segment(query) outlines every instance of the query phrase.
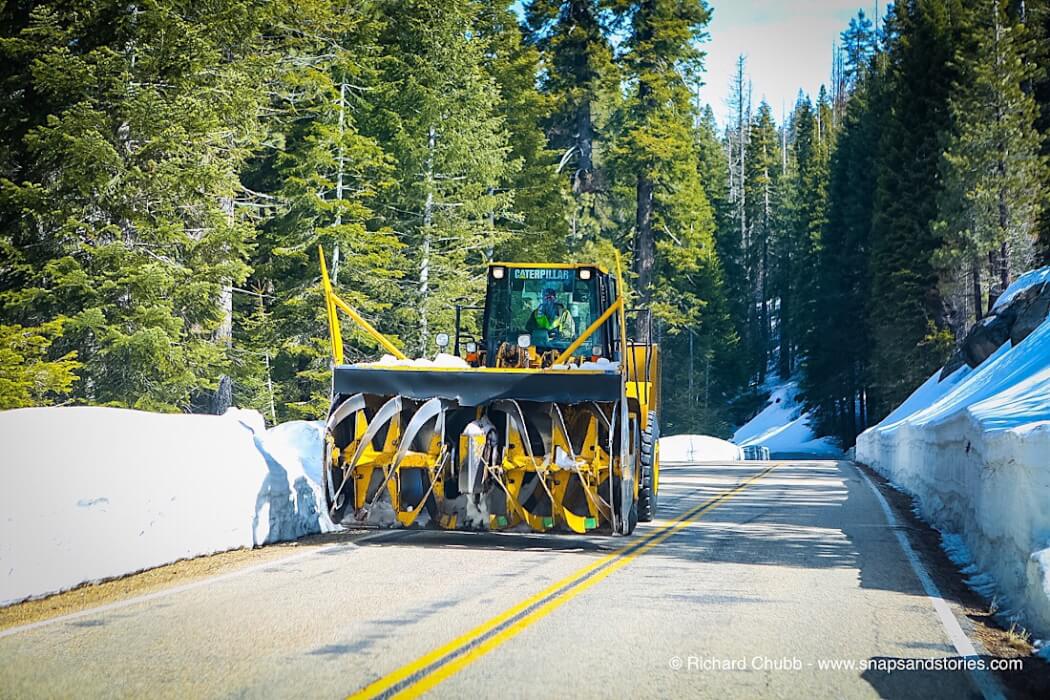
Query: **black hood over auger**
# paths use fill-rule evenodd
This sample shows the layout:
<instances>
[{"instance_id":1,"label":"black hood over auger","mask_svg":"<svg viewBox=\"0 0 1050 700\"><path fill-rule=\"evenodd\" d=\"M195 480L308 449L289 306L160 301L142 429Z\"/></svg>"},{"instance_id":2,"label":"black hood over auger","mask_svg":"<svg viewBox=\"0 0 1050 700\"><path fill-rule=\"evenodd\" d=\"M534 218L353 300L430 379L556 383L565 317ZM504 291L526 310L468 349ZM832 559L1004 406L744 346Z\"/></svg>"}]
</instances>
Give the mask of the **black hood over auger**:
<instances>
[{"instance_id":1,"label":"black hood over auger","mask_svg":"<svg viewBox=\"0 0 1050 700\"><path fill-rule=\"evenodd\" d=\"M436 397L455 401L461 406L486 405L501 399L536 402L553 402L571 405L590 402L614 402L620 400L622 379L620 373L575 371L565 373L462 370L426 369L392 369L343 365L334 367L334 395L366 394L384 396L399 396L419 400L427 400Z\"/></svg>"}]
</instances>

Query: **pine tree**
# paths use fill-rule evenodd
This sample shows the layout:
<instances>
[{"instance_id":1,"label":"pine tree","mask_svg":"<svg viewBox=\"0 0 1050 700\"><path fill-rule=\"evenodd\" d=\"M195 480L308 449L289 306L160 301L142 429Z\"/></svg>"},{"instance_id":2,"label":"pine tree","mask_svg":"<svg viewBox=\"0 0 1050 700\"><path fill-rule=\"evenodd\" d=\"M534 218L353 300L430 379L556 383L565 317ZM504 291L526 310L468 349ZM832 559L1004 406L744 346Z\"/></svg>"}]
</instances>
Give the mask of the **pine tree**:
<instances>
[{"instance_id":1,"label":"pine tree","mask_svg":"<svg viewBox=\"0 0 1050 700\"><path fill-rule=\"evenodd\" d=\"M48 352L55 339L61 336L63 319L57 319L36 327L26 328L16 325L0 325L0 410L53 404L56 400L67 396L78 378L76 374L81 365L76 360L76 351L71 351L62 357L52 360L48 359Z\"/></svg>"},{"instance_id":2,"label":"pine tree","mask_svg":"<svg viewBox=\"0 0 1050 700\"><path fill-rule=\"evenodd\" d=\"M991 287L988 308L1009 283L1012 276L1029 268L1034 263L1035 231L1042 193L1040 183L1046 166L1039 154L1040 138L1034 126L1037 113L1035 98L1025 87L1034 76L1034 67L1025 61L1025 27L1010 20L1005 0L986 0L973 7L972 21L973 48L955 53L959 72L949 103L952 128L940 169L944 187L938 200L939 220L933 225L941 242L934 261L950 280L964 280L964 288L972 293L972 314L965 313L954 323L960 332L973 317L980 319L986 309L982 289L982 276Z\"/></svg>"},{"instance_id":3,"label":"pine tree","mask_svg":"<svg viewBox=\"0 0 1050 700\"><path fill-rule=\"evenodd\" d=\"M748 296L738 229L733 216L734 209L729 197L729 170L726 151L718 135L713 109L707 105L699 118L695 132L700 181L711 205L715 222L714 244L721 274L720 299L716 301L724 323L719 329L707 355L700 355L696 328L691 329L687 337L680 337L681 350L677 354L678 358L690 357L691 376L694 389L691 393L706 410L718 407L723 414L721 420L732 420L726 411L745 386L752 373L749 357L740 349L746 326ZM702 370L703 390L701 394L700 382L695 375Z\"/></svg>"},{"instance_id":4,"label":"pine tree","mask_svg":"<svg viewBox=\"0 0 1050 700\"><path fill-rule=\"evenodd\" d=\"M793 116L794 137L792 147L792 160L795 166L788 177L786 222L778 246L779 347L778 366L780 377L790 377L795 370L800 352L804 356L817 340L813 335L814 318L820 313L814 275L808 272L821 251L821 234L826 221L828 137L823 134L824 123L818 116L829 113L830 107L823 89L816 109L807 97L799 101Z\"/></svg>"},{"instance_id":5,"label":"pine tree","mask_svg":"<svg viewBox=\"0 0 1050 700\"><path fill-rule=\"evenodd\" d=\"M847 29L841 33L842 50L844 55L844 76L847 90L851 92L855 90L859 81L869 66L876 50L876 39L872 22L866 15L863 9L859 9L856 17L851 18Z\"/></svg>"},{"instance_id":6,"label":"pine tree","mask_svg":"<svg viewBox=\"0 0 1050 700\"><path fill-rule=\"evenodd\" d=\"M816 278L816 313L811 320L813 336L803 368L802 386L807 402L815 408L819 432L838 436L845 447L854 443L856 435L867 425L867 391L871 352L870 324L867 317L870 286L868 266L875 185L875 165L881 128L887 118L880 69L869 66L862 73L848 101L844 121L831 158L828 188L827 221L822 233L822 243L813 271Z\"/></svg>"},{"instance_id":7,"label":"pine tree","mask_svg":"<svg viewBox=\"0 0 1050 700\"><path fill-rule=\"evenodd\" d=\"M1020 19L1031 36L1024 59L1039 68L1028 84L1038 108L1034 124L1041 140L1040 154L1046 163L1050 163L1050 67L1050 0L1027 0L1020 5L1024 10ZM1042 200L1036 235L1036 246L1037 264L1050 264L1050 166L1045 166L1041 178Z\"/></svg>"},{"instance_id":8,"label":"pine tree","mask_svg":"<svg viewBox=\"0 0 1050 700\"><path fill-rule=\"evenodd\" d=\"M938 176L942 139L950 124L947 93L959 76L952 62L958 43L964 14L959 2L914 1L894 5L888 26L887 74L888 116L882 130L876 167L878 181L875 195L870 266L872 281L870 305L872 325L872 417L878 420L945 361L951 342L947 317L931 257L941 243L932 226L937 216L936 205L941 188Z\"/></svg>"},{"instance_id":9,"label":"pine tree","mask_svg":"<svg viewBox=\"0 0 1050 700\"><path fill-rule=\"evenodd\" d=\"M330 256L329 273L341 297L373 320L389 311L400 301L401 243L375 210L379 197L393 188L393 164L376 140L361 132L360 121L368 109L378 78L380 16L368 5L355 8L322 4L314 17L313 31L286 48L296 59L284 62L271 90L273 120L271 142L281 144L254 163L249 182L253 188L269 193L261 200L268 211L253 259L254 271L246 294L239 296L237 332L237 404L256 408L279 419L320 417L327 411L331 358L326 315L319 282L318 245ZM376 356L378 344L353 324L344 320L342 330L349 362Z\"/></svg>"},{"instance_id":10,"label":"pine tree","mask_svg":"<svg viewBox=\"0 0 1050 700\"><path fill-rule=\"evenodd\" d=\"M708 250L706 241L713 236L713 215L702 188L696 180L697 161L691 133L693 118L690 87L702 66L703 53L695 44L704 37L710 11L702 0L675 2L668 0L617 1L613 4L622 21L630 24L630 34L624 43L624 64L634 89L623 116L623 131L615 150L619 171L632 173L636 204L633 249L633 269L641 305L650 306L656 293L668 295L667 286L656 284L658 249L675 250L674 260L666 261L688 271L699 265L704 257L714 256L713 245ZM650 335L649 318L643 314L636 329L641 338ZM677 303L679 314L689 306ZM663 313L672 313L666 306Z\"/></svg>"},{"instance_id":11,"label":"pine tree","mask_svg":"<svg viewBox=\"0 0 1050 700\"><path fill-rule=\"evenodd\" d=\"M539 73L540 54L537 47L528 43L512 9L513 0L495 0L483 3L479 19L481 37L489 42L489 59L485 64L500 93L499 112L503 119L510 150L510 160L521 164L520 168L508 171L499 189L513 194L513 210L500 225L512 234L497 251L497 258L509 260L560 260L566 258L570 202L569 183L558 174L559 154L549 146L542 126L549 121L554 105L554 97L539 91L536 78Z\"/></svg>"},{"instance_id":12,"label":"pine tree","mask_svg":"<svg viewBox=\"0 0 1050 700\"><path fill-rule=\"evenodd\" d=\"M746 58L742 55L738 57L736 71L731 79L729 99L731 110L726 132L725 146L727 150L728 190L733 227L726 227L720 236L721 252L727 271L737 270L739 274L731 275L730 291L740 307L736 309L736 316L739 320L741 338L749 353L747 360L753 376L758 377L763 371L756 363L752 351L756 345L753 335L755 331L754 316L751 305L752 281L753 272L748 265L748 216L746 179L750 130L752 122L751 87L746 71Z\"/></svg>"},{"instance_id":13,"label":"pine tree","mask_svg":"<svg viewBox=\"0 0 1050 700\"><path fill-rule=\"evenodd\" d=\"M759 384L764 381L771 348L772 323L770 270L772 261L772 246L780 213L780 177L781 165L780 138L769 106L764 100L759 106L749 128L748 145L749 157L746 161L745 178L743 186L747 228L745 243L745 261L749 286L747 293L747 337L749 341L747 352L750 365L755 369Z\"/></svg>"},{"instance_id":14,"label":"pine tree","mask_svg":"<svg viewBox=\"0 0 1050 700\"><path fill-rule=\"evenodd\" d=\"M389 0L381 4L385 21L379 41L385 50L365 130L393 157L395 189L379 200L386 221L405 244L406 303L395 314L408 348L415 353L432 352L431 339L435 329L451 331L455 303L478 304L484 285L483 264L508 235L499 222L508 221L514 195L499 188L522 163L508 159L510 147L503 119L497 111L500 101L499 89L485 68L491 40L473 29L478 23L478 4L469 0L455 0L438 4L421 0Z\"/></svg>"},{"instance_id":15,"label":"pine tree","mask_svg":"<svg viewBox=\"0 0 1050 700\"><path fill-rule=\"evenodd\" d=\"M579 194L593 192L601 186L595 159L595 142L601 138L596 133L596 109L606 93L615 89L617 74L613 59L613 52L608 36L606 15L599 0L532 0L525 5L525 19L532 41L543 54L542 86L544 91L555 102L549 121L549 136L552 147L560 151L563 169L572 164L572 192Z\"/></svg>"},{"instance_id":16,"label":"pine tree","mask_svg":"<svg viewBox=\"0 0 1050 700\"><path fill-rule=\"evenodd\" d=\"M240 0L226 0L204 6L174 6L165 2L138 7L109 1L74 7L63 3L37 3L26 13L21 7L3 29L4 73L0 132L5 144L0 183L0 220L6 241L0 302L5 323L35 328L66 318L48 353L52 359L78 354L81 380L72 387L74 400L151 409L188 409L196 399L205 406L228 366L228 303L231 286L244 280L253 227L237 214L238 168L258 138L258 43L265 16Z\"/></svg>"}]
</instances>

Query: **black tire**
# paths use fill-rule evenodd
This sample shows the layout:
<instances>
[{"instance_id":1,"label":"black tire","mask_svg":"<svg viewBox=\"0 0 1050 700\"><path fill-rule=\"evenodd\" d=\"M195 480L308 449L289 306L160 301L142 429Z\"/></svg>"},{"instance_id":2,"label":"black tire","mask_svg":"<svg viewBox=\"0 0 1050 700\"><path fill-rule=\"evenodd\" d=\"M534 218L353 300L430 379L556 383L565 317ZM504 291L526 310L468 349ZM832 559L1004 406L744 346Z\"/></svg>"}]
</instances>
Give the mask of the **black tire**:
<instances>
[{"instance_id":1,"label":"black tire","mask_svg":"<svg viewBox=\"0 0 1050 700\"><path fill-rule=\"evenodd\" d=\"M637 508L637 519L642 522L650 522L655 518L658 498L657 486L654 482L654 467L656 445L659 438L659 429L658 420L655 412L651 411L649 415L648 426L641 434L640 484Z\"/></svg>"}]
</instances>

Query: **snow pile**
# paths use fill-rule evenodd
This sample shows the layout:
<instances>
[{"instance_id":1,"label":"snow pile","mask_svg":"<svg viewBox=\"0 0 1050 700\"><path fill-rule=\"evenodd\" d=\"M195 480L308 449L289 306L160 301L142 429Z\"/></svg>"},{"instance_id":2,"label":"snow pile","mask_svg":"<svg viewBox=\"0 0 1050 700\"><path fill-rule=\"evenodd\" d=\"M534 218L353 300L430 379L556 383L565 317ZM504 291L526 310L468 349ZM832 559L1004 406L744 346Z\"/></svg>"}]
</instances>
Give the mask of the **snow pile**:
<instances>
[{"instance_id":1,"label":"snow pile","mask_svg":"<svg viewBox=\"0 0 1050 700\"><path fill-rule=\"evenodd\" d=\"M619 362L600 357L596 361L586 360L577 365L575 364L553 364L550 369L559 370L587 370L610 371L619 371Z\"/></svg>"},{"instance_id":2,"label":"snow pile","mask_svg":"<svg viewBox=\"0 0 1050 700\"><path fill-rule=\"evenodd\" d=\"M993 305L993 311L1006 306L1013 300L1016 295L1030 287L1050 282L1050 266L1044 267L1029 271L1017 278L1000 296Z\"/></svg>"},{"instance_id":3,"label":"snow pile","mask_svg":"<svg viewBox=\"0 0 1050 700\"><path fill-rule=\"evenodd\" d=\"M353 366L360 367L417 367L424 368L428 367L451 368L470 368L469 363L457 356L442 352L437 354L433 360L427 358L407 359L399 359L389 354L384 354L379 361L358 363Z\"/></svg>"},{"instance_id":4,"label":"snow pile","mask_svg":"<svg viewBox=\"0 0 1050 700\"><path fill-rule=\"evenodd\" d=\"M732 441L741 446L764 446L769 448L772 458L797 455L817 457L837 458L842 456L841 451L829 437L817 438L809 425L809 415L798 400L798 387L795 381L767 383L766 387L771 393L764 409L735 432Z\"/></svg>"},{"instance_id":5,"label":"snow pile","mask_svg":"<svg viewBox=\"0 0 1050 700\"><path fill-rule=\"evenodd\" d=\"M661 438L659 442L660 456L661 463L683 462L688 463L709 462L742 461L743 457L741 448L729 442L714 437L703 435L676 435Z\"/></svg>"},{"instance_id":6,"label":"snow pile","mask_svg":"<svg viewBox=\"0 0 1050 700\"><path fill-rule=\"evenodd\" d=\"M939 383L934 375L883 421L858 437L857 460L868 464L917 498L919 515L947 534L948 548L964 553L965 571L978 591L996 597L1006 616L1022 618L1028 629L1044 639L1050 637L1050 321L1046 321L1014 348L1007 342L975 369L964 366ZM1000 301L1019 292L1025 284L1040 283L1050 276L1050 267L1026 275L1009 288Z\"/></svg>"},{"instance_id":7,"label":"snow pile","mask_svg":"<svg viewBox=\"0 0 1050 700\"><path fill-rule=\"evenodd\" d=\"M308 533L334 529L324 512L319 483L321 428L319 423L294 422L266 431L261 415L253 411L232 411L225 416L167 415L120 409L79 407L75 408L34 408L0 412L0 519L4 524L0 547L0 605L200 555L300 537Z\"/></svg>"},{"instance_id":8,"label":"snow pile","mask_svg":"<svg viewBox=\"0 0 1050 700\"><path fill-rule=\"evenodd\" d=\"M433 360L428 358L406 359L399 359L389 354L385 354L378 361L357 363L354 367L385 367L450 368L463 369L470 368L469 363L457 356L442 352L437 354ZM577 369L588 370L619 371L619 364L603 357L593 361L588 360L578 364L563 364L553 365L550 369L561 370L573 370Z\"/></svg>"}]
</instances>

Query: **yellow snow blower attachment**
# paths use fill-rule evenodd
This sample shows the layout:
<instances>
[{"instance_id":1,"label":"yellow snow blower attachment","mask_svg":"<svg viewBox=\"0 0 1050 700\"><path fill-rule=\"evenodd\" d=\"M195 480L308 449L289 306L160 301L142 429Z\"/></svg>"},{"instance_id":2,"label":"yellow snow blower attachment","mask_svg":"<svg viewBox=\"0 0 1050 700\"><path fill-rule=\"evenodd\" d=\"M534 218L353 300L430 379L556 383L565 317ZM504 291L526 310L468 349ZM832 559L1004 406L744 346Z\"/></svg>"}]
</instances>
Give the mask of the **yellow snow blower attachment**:
<instances>
[{"instance_id":1,"label":"yellow snow blower attachment","mask_svg":"<svg viewBox=\"0 0 1050 700\"><path fill-rule=\"evenodd\" d=\"M659 484L659 348L650 339L628 340L626 313L620 279L598 265L490 263L480 337L464 343L458 308L453 353L412 361L336 294L332 287L321 250L321 271L333 353L333 385L326 431L323 472L326 504L334 522L404 527L425 525L446 529L599 532L630 534L638 522L654 518ZM390 354L378 363L344 364L338 312L344 312ZM448 350L450 337L443 332L436 337L439 350Z\"/></svg>"}]
</instances>

